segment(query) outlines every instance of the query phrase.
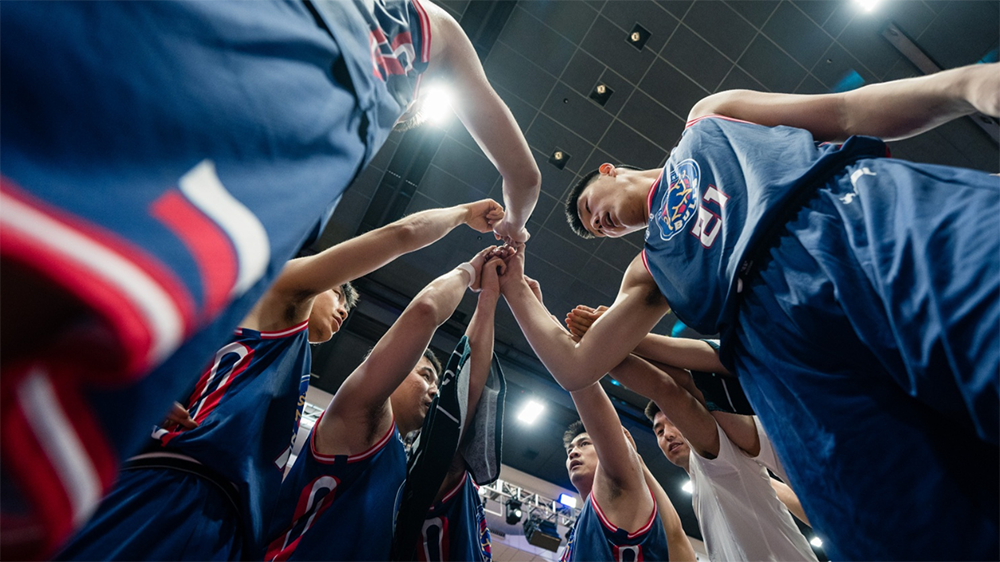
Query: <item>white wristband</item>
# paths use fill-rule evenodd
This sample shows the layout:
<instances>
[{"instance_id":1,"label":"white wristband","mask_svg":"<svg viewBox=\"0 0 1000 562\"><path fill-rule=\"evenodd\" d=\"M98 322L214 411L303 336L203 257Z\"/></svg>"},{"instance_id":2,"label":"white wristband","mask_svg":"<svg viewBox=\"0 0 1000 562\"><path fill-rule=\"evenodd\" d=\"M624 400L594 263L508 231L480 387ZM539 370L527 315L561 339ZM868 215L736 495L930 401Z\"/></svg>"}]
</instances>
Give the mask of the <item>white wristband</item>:
<instances>
[{"instance_id":1,"label":"white wristband","mask_svg":"<svg viewBox=\"0 0 1000 562\"><path fill-rule=\"evenodd\" d=\"M456 268L468 273L470 279L467 286L472 286L476 279L476 273L474 269L469 262L464 262L459 264Z\"/></svg>"}]
</instances>

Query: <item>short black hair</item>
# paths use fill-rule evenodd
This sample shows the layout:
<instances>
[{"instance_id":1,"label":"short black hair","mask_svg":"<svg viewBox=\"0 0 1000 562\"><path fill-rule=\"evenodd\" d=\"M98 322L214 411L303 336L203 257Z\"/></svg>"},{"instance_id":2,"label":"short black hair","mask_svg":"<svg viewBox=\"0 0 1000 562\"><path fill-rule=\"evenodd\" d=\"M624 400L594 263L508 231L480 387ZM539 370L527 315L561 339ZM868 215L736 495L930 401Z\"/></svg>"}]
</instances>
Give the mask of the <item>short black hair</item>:
<instances>
[{"instance_id":1,"label":"short black hair","mask_svg":"<svg viewBox=\"0 0 1000 562\"><path fill-rule=\"evenodd\" d=\"M344 301L345 306L348 311L352 310L357 304L359 300L359 295L357 291L349 281L340 285L339 288L344 297Z\"/></svg>"},{"instance_id":2,"label":"short black hair","mask_svg":"<svg viewBox=\"0 0 1000 562\"><path fill-rule=\"evenodd\" d=\"M653 423L656 414L662 411L661 410L654 401L650 400L645 408L644 413L651 423Z\"/></svg>"},{"instance_id":3,"label":"short black hair","mask_svg":"<svg viewBox=\"0 0 1000 562\"><path fill-rule=\"evenodd\" d=\"M424 350L423 357L425 358L431 363L435 370L437 376L437 380L440 381L442 374L442 365L440 361L436 356L432 350L429 347Z\"/></svg>"},{"instance_id":4,"label":"short black hair","mask_svg":"<svg viewBox=\"0 0 1000 562\"><path fill-rule=\"evenodd\" d=\"M594 238L594 235L587 230L579 215L578 208L578 201L584 190L596 179L601 170L597 169L583 176L571 189L565 201L565 212L568 223L573 231L579 236L586 239ZM629 165L619 164L614 167L633 170L641 170L641 168Z\"/></svg>"},{"instance_id":5,"label":"short black hair","mask_svg":"<svg viewBox=\"0 0 1000 562\"><path fill-rule=\"evenodd\" d=\"M563 436L563 440L564 448L569 446L576 437L581 434L587 432L583 424L582 420L578 420L569 425Z\"/></svg>"}]
</instances>

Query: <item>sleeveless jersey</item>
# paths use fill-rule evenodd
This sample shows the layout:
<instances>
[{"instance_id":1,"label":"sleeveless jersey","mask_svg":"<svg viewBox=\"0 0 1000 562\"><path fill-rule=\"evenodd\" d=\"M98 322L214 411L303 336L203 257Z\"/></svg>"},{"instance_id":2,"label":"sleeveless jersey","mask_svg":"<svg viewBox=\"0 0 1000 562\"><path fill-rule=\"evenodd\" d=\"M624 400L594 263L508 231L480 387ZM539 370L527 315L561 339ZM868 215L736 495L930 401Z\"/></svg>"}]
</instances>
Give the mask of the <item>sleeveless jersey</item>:
<instances>
[{"instance_id":1,"label":"sleeveless jersey","mask_svg":"<svg viewBox=\"0 0 1000 562\"><path fill-rule=\"evenodd\" d=\"M367 451L354 455L321 455L315 451L315 428L310 435L308 447L304 447L282 485L278 503L273 520L265 560L388 560L395 496L406 475L406 452L398 432L394 424L383 437Z\"/></svg>"},{"instance_id":2,"label":"sleeveless jersey","mask_svg":"<svg viewBox=\"0 0 1000 562\"><path fill-rule=\"evenodd\" d=\"M561 558L562 562L591 561L634 562L668 560L668 544L664 528L660 523L654 497L654 507L649 520L643 527L631 534L626 531L613 525L607 518L591 494L588 498L572 530L566 547Z\"/></svg>"},{"instance_id":3,"label":"sleeveless jersey","mask_svg":"<svg viewBox=\"0 0 1000 562\"><path fill-rule=\"evenodd\" d=\"M175 425L155 429L153 449L183 454L197 460L234 484L238 490L246 535L254 545L262 546L266 527L275 505L284 470L292 450L309 382L311 358L308 342L307 321L281 332L260 332L244 328L237 329L232 341L217 352L210 365L203 373L185 406L199 426L193 429L185 429Z\"/></svg>"},{"instance_id":4,"label":"sleeveless jersey","mask_svg":"<svg viewBox=\"0 0 1000 562\"><path fill-rule=\"evenodd\" d=\"M419 0L313 0L310 5L315 9L345 54L345 61L360 103L370 122L377 125L369 129L373 146L381 146L399 117L417 96L421 75L426 69L429 61L431 34L429 19Z\"/></svg>"},{"instance_id":5,"label":"sleeveless jersey","mask_svg":"<svg viewBox=\"0 0 1000 562\"><path fill-rule=\"evenodd\" d=\"M471 561L480 562L490 562L492 558L490 533L487 526L483 504L478 494L478 489L470 476L467 472L460 482L429 510L422 531L422 543L417 550L417 560L421 562Z\"/></svg>"},{"instance_id":6,"label":"sleeveless jersey","mask_svg":"<svg viewBox=\"0 0 1000 562\"><path fill-rule=\"evenodd\" d=\"M770 228L782 226L788 213L813 193L814 188L844 166L860 158L887 155L883 141L869 137L850 137L843 145L817 144L807 130L788 127L767 127L716 115L691 120L650 191L648 201L650 212L642 259L678 318L701 334L717 333L730 324L740 275L749 268L754 247L765 238Z\"/></svg>"}]
</instances>

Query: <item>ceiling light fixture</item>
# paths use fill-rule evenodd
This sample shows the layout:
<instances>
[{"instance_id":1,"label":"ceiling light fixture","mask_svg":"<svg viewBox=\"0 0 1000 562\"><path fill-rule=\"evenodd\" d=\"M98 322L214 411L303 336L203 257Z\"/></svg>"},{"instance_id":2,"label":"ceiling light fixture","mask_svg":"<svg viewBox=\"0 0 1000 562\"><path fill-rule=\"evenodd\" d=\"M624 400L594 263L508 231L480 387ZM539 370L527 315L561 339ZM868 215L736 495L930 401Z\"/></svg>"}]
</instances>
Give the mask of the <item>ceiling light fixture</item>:
<instances>
[{"instance_id":1,"label":"ceiling light fixture","mask_svg":"<svg viewBox=\"0 0 1000 562\"><path fill-rule=\"evenodd\" d=\"M563 505L570 508L576 508L577 504L577 498L571 495L565 493L561 493L559 497L559 502Z\"/></svg>"},{"instance_id":2,"label":"ceiling light fixture","mask_svg":"<svg viewBox=\"0 0 1000 562\"><path fill-rule=\"evenodd\" d=\"M452 113L451 105L452 95L450 89L440 84L435 84L428 87L422 95L421 110L427 122L433 125L440 125L446 122Z\"/></svg>"},{"instance_id":3,"label":"ceiling light fixture","mask_svg":"<svg viewBox=\"0 0 1000 562\"><path fill-rule=\"evenodd\" d=\"M863 11L869 13L873 12L880 0L854 0L855 4Z\"/></svg>"},{"instance_id":4,"label":"ceiling light fixture","mask_svg":"<svg viewBox=\"0 0 1000 562\"><path fill-rule=\"evenodd\" d=\"M553 151L548 160L549 164L550 163L559 169L563 169L570 158L571 157L568 153L557 147Z\"/></svg>"},{"instance_id":5,"label":"ceiling light fixture","mask_svg":"<svg viewBox=\"0 0 1000 562\"><path fill-rule=\"evenodd\" d=\"M598 83L588 97L603 107L615 91L604 83Z\"/></svg>"},{"instance_id":6,"label":"ceiling light fixture","mask_svg":"<svg viewBox=\"0 0 1000 562\"><path fill-rule=\"evenodd\" d=\"M522 407L517 416L517 420L527 425L533 425L544 410L544 405L536 400L528 400Z\"/></svg>"},{"instance_id":7,"label":"ceiling light fixture","mask_svg":"<svg viewBox=\"0 0 1000 562\"><path fill-rule=\"evenodd\" d=\"M637 22L626 37L626 41L638 50L642 50L647 41L651 37L651 33L638 23Z\"/></svg>"}]
</instances>

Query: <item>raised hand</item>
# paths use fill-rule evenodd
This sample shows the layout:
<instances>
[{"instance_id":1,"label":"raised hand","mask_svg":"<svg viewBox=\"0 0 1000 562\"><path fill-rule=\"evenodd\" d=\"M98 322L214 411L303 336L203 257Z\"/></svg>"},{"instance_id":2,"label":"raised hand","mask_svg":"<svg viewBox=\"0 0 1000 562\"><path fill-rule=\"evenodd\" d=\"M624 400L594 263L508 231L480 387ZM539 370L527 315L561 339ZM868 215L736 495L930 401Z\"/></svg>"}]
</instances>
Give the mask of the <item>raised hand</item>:
<instances>
[{"instance_id":1,"label":"raised hand","mask_svg":"<svg viewBox=\"0 0 1000 562\"><path fill-rule=\"evenodd\" d=\"M530 237L530 235L524 226L519 227L515 227L504 218L497 223L493 227L495 238L502 241L508 245L515 245L519 243L524 244Z\"/></svg>"},{"instance_id":2,"label":"raised hand","mask_svg":"<svg viewBox=\"0 0 1000 562\"><path fill-rule=\"evenodd\" d=\"M506 246L512 251L505 260L507 264L507 268L504 274L500 278L500 283L501 293L512 282L518 282L524 277L524 252L525 246L522 242Z\"/></svg>"},{"instance_id":3,"label":"raised hand","mask_svg":"<svg viewBox=\"0 0 1000 562\"><path fill-rule=\"evenodd\" d=\"M484 295L490 295L499 296L500 292L499 277L507 268L507 265L497 252L493 252L481 269L479 273L481 293Z\"/></svg>"},{"instance_id":4,"label":"raised hand","mask_svg":"<svg viewBox=\"0 0 1000 562\"><path fill-rule=\"evenodd\" d=\"M464 221L470 228L482 233L490 232L497 224L501 223L504 217L504 211L501 205L492 199L485 199L462 205L466 211L466 215Z\"/></svg>"},{"instance_id":5,"label":"raised hand","mask_svg":"<svg viewBox=\"0 0 1000 562\"><path fill-rule=\"evenodd\" d=\"M595 309L585 305L578 305L566 315L565 322L567 327L571 333L578 338L582 338L592 325L604 312L608 310L607 306L600 306Z\"/></svg>"}]
</instances>

